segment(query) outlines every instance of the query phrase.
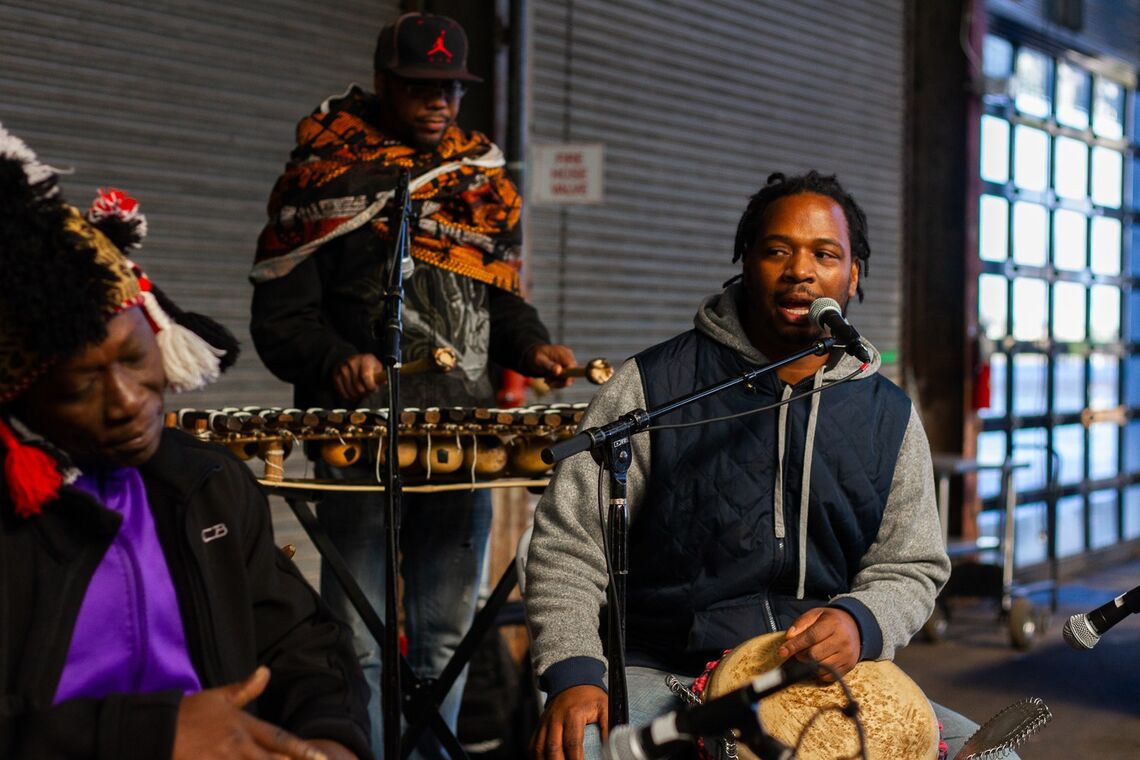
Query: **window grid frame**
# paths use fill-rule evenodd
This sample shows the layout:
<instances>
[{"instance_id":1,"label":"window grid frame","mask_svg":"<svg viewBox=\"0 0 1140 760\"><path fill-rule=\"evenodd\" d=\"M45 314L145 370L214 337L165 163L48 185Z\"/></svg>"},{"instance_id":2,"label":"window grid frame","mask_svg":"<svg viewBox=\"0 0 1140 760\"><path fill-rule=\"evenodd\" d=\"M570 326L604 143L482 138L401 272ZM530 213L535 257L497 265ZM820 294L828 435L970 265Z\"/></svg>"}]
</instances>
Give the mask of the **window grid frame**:
<instances>
[{"instance_id":1,"label":"window grid frame","mask_svg":"<svg viewBox=\"0 0 1140 760\"><path fill-rule=\"evenodd\" d=\"M1083 550L1090 550L1092 529L1091 495L1111 488L1115 495L1115 544L1125 540L1125 489L1140 483L1140 472L1127 472L1126 430L1129 423L1140 419L1140 406L1128 406L1127 382L1140 380L1129 376L1129 357L1140 354L1140 325L1131 325L1132 301L1140 292L1139 251L1132 251L1140 201L1133 192L1140 151L1133 140L1140 128L1136 121L1138 93L1135 83L1118 82L1125 91L1122 138L1102 137L1093 131L1097 84L1104 73L1071 59L1068 51L1025 41L1006 30L991 33L1011 46L1009 78L1016 78L1017 58L1022 48L1029 48L1050 58L1050 115L1044 118L1018 113L1013 96L983 99L982 115L1004 120L1008 125L1006 181L1001 183L983 179L981 163L973 168L982 194L1006 200L1006 255L1004 261L986 261L976 252L976 276L988 274L1004 277L1006 287L1005 336L994 349L1005 356L1004 416L978 416L974 434L1003 431L1006 457L1013 456L1015 431L1043 429L1049 452L1056 452L1054 428L1067 424L1082 424L1081 479L1065 486L1058 483L1058 463L1052 455L1046 455L1044 486L1016 493L1017 505L1045 502L1050 556L1055 556L1058 500L1080 495L1084 527ZM1014 210L1017 200L1043 205L1048 215L1045 236L1047 256L1044 266L1031 266L1014 262ZM1021 275L1046 282L1046 334L1041 341L1014 340L1015 309L1012 284ZM1014 184L1018 125L1047 133L1048 184L1044 192L1025 190ZM1087 98L1089 121L1087 128L1077 129L1057 122L1058 70L1061 60L1088 73L1090 80ZM1015 413L1015 356L1026 352L1045 356L1046 413L1021 416ZM1077 343L1054 341L1055 310L1054 291L1057 282L1077 282L1085 288L1085 340ZM1081 213L1085 226L1084 266L1078 272L1056 268L1054 214L1060 209ZM1086 145L1084 198L1078 200L1059 196L1056 190L1058 163L1056 156L1058 137L1072 138ZM1122 153L1121 204L1117 209L1093 203L1093 148L1099 146ZM1093 273L1092 224L1096 216L1113 217L1121 222L1121 264L1118 276ZM1084 376L1081 412L1055 412L1057 356L1080 355ZM1093 355L1104 353L1117 356L1117 407L1108 413L1090 414ZM1120 294L1119 333L1114 343L1093 342L1093 285L1112 285ZM1094 481L1088 479L1092 468L1091 423L1100 418L1116 422L1116 475ZM982 501L983 510L999 510L1003 507L1000 495Z\"/></svg>"}]
</instances>

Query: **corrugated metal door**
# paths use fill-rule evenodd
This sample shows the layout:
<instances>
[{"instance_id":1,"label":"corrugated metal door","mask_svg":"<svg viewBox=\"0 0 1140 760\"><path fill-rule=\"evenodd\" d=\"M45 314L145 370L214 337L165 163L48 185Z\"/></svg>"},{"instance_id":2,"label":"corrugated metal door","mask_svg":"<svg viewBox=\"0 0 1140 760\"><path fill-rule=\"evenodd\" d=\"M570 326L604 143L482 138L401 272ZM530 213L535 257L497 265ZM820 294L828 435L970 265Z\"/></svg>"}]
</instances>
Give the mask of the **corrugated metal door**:
<instances>
[{"instance_id":1,"label":"corrugated metal door","mask_svg":"<svg viewBox=\"0 0 1140 760\"><path fill-rule=\"evenodd\" d=\"M865 303L852 305L852 322L884 352L896 352L899 343L904 119L904 13L902 0L764 0L724 0L696 3L679 0L533 0L531 11L531 105L528 136L531 143L600 142L605 144L605 203L597 206L529 207L528 230L531 295L551 329L583 358L602 354L616 361L689 327L698 302L738 270L730 262L735 227L748 199L773 171L798 172L811 168L835 173L869 213L872 254ZM591 391L579 384L570 392L582 397Z\"/></svg>"},{"instance_id":2,"label":"corrugated metal door","mask_svg":"<svg viewBox=\"0 0 1140 760\"><path fill-rule=\"evenodd\" d=\"M240 3L211 0L5 0L0 6L0 122L24 139L51 165L75 170L63 180L65 195L75 205L89 204L97 187L116 186L137 196L150 223L150 235L137 261L184 308L204 312L224 322L242 341L244 352L237 365L217 384L201 392L167 397L167 408L290 405L291 388L272 377L257 358L247 333L251 287L246 280L269 192L292 147L295 122L327 96L341 91L353 80L370 87L375 38L382 24L397 14L397 0L350 0L318 4L303 0L244 0ZM299 544L298 563L312 581L317 576L317 557L281 500L273 499L278 542ZM292 456L289 469L304 467L301 456Z\"/></svg>"},{"instance_id":3,"label":"corrugated metal door","mask_svg":"<svg viewBox=\"0 0 1140 760\"><path fill-rule=\"evenodd\" d=\"M117 186L137 196L150 222L150 235L137 261L184 307L219 318L242 339L244 355L222 381L204 392L169 397L167 406L289 405L291 389L268 374L254 353L247 331L250 291L247 276L268 193L290 152L295 122L323 99L356 81L370 88L374 42L381 25L396 14L397 1L355 0L318 4L303 0L248 0L243 2L152 0L6 0L0 7L0 120L55 166L75 169L63 182L66 197L78 206L88 204L98 186Z\"/></svg>"}]
</instances>

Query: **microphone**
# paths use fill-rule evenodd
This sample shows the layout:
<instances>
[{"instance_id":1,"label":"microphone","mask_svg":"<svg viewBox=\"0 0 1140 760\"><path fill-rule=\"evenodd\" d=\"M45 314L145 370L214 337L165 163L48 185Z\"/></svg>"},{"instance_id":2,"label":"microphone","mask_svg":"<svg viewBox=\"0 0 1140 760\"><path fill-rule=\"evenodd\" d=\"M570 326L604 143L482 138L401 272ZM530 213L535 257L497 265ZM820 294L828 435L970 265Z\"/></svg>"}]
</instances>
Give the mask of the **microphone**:
<instances>
[{"instance_id":1,"label":"microphone","mask_svg":"<svg viewBox=\"0 0 1140 760\"><path fill-rule=\"evenodd\" d=\"M758 701L793 684L814 676L818 669L818 663L789 660L779 668L757 676L748 684L710 702L669 713L656 719L648 726L639 729L629 725L620 725L613 729L603 751L603 760L644 760L666 757L676 751L678 744L695 742L698 737L720 735L732 730L759 727L759 718L755 706ZM791 757L791 751L770 737L764 737L765 753L761 760L781 760Z\"/></svg>"},{"instance_id":2,"label":"microphone","mask_svg":"<svg viewBox=\"0 0 1140 760\"><path fill-rule=\"evenodd\" d=\"M827 327L835 338L844 343L846 352L865 363L871 363L870 354L862 343L858 332L855 328L843 315L839 304L832 298L822 297L813 301L809 309L809 318L819 328Z\"/></svg>"},{"instance_id":3,"label":"microphone","mask_svg":"<svg viewBox=\"0 0 1140 760\"><path fill-rule=\"evenodd\" d=\"M1086 614L1075 614L1068 619L1063 628L1063 638L1072 648L1080 650L1088 650L1094 647L1105 632L1129 615L1140 612L1140 585Z\"/></svg>"}]
</instances>

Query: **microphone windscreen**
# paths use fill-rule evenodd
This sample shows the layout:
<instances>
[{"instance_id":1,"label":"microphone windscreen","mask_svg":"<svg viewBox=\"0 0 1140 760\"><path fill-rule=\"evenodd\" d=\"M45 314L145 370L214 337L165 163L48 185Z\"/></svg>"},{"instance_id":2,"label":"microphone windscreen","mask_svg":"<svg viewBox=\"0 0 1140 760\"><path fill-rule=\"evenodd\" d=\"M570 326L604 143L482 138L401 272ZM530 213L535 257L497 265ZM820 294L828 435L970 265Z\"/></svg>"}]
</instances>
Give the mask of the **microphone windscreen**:
<instances>
[{"instance_id":1,"label":"microphone windscreen","mask_svg":"<svg viewBox=\"0 0 1140 760\"><path fill-rule=\"evenodd\" d=\"M837 301L828 297L822 297L814 300L809 308L809 318L811 322L821 329L823 328L822 318L824 313L830 311L834 311L838 314L842 315L842 311Z\"/></svg>"},{"instance_id":2,"label":"microphone windscreen","mask_svg":"<svg viewBox=\"0 0 1140 760\"><path fill-rule=\"evenodd\" d=\"M628 724L622 724L614 727L610 732L602 754L603 760L637 760L643 756L637 734L637 729Z\"/></svg>"},{"instance_id":3,"label":"microphone windscreen","mask_svg":"<svg viewBox=\"0 0 1140 760\"><path fill-rule=\"evenodd\" d=\"M1083 650L1088 650L1093 648L1099 640L1100 636L1093 628L1085 614L1074 614L1066 621L1062 632L1064 640L1074 649Z\"/></svg>"}]
</instances>

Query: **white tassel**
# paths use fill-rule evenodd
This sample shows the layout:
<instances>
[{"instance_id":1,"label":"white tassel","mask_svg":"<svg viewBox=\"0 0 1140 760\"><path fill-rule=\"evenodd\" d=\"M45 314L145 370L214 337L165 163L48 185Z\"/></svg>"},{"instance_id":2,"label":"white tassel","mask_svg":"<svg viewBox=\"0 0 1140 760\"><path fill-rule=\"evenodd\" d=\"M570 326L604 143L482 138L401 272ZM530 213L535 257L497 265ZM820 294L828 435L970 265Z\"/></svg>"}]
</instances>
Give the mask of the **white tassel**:
<instances>
[{"instance_id":1,"label":"white tassel","mask_svg":"<svg viewBox=\"0 0 1140 760\"><path fill-rule=\"evenodd\" d=\"M156 339L162 354L163 364L169 386L176 392L200 389L220 377L220 358L225 352L212 346L195 333L173 321L160 306L151 292L143 291L143 304L148 316L157 328Z\"/></svg>"},{"instance_id":2,"label":"white tassel","mask_svg":"<svg viewBox=\"0 0 1140 760\"><path fill-rule=\"evenodd\" d=\"M51 166L41 163L34 152L18 137L8 131L0 123L0 157L15 159L21 163L29 184L33 185L56 176L60 172ZM53 185L44 196L53 197L59 193L59 187Z\"/></svg>"}]
</instances>

